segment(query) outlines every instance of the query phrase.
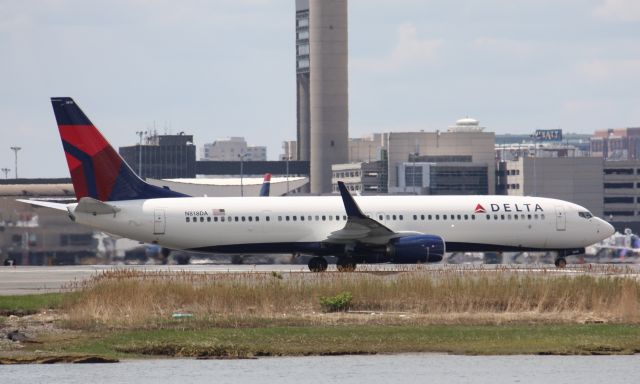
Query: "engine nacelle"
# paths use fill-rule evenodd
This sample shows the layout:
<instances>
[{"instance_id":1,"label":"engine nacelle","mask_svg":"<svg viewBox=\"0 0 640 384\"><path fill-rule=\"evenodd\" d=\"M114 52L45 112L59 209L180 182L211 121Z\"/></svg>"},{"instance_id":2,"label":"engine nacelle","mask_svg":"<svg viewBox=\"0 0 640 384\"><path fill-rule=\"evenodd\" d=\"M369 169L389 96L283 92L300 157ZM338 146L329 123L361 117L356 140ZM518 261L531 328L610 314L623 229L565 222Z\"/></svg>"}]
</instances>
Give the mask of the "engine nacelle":
<instances>
[{"instance_id":1,"label":"engine nacelle","mask_svg":"<svg viewBox=\"0 0 640 384\"><path fill-rule=\"evenodd\" d=\"M434 235L412 235L391 240L386 248L386 253L392 263L403 264L434 262L438 262L442 260L445 253L445 242L442 237Z\"/></svg>"}]
</instances>

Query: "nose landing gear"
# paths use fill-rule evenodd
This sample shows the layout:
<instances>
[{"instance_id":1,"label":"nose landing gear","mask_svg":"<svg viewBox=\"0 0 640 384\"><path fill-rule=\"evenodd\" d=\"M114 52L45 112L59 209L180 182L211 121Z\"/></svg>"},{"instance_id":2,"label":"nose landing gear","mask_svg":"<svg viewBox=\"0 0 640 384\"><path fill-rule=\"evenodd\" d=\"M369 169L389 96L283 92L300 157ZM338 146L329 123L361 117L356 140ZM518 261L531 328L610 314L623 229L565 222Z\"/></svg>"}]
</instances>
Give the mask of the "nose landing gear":
<instances>
[{"instance_id":1,"label":"nose landing gear","mask_svg":"<svg viewBox=\"0 0 640 384\"><path fill-rule=\"evenodd\" d=\"M563 257L558 257L555 261L555 266L559 268L565 268L567 264L567 262L565 258Z\"/></svg>"}]
</instances>

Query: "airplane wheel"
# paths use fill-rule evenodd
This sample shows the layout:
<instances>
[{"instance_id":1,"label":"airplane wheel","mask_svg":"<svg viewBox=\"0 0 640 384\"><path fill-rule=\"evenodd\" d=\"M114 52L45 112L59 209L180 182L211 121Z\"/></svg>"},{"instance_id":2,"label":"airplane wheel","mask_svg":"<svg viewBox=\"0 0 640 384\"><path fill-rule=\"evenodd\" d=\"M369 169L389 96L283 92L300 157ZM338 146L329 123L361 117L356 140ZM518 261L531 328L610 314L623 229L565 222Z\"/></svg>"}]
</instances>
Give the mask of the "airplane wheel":
<instances>
[{"instance_id":1,"label":"airplane wheel","mask_svg":"<svg viewBox=\"0 0 640 384\"><path fill-rule=\"evenodd\" d=\"M566 259L562 257L555 259L555 266L559 268L565 268L567 264Z\"/></svg>"},{"instance_id":2,"label":"airplane wheel","mask_svg":"<svg viewBox=\"0 0 640 384\"><path fill-rule=\"evenodd\" d=\"M311 258L308 264L309 270L313 272L322 272L326 271L328 264L326 260L322 257L320 257L316 256L316 257Z\"/></svg>"},{"instance_id":3,"label":"airplane wheel","mask_svg":"<svg viewBox=\"0 0 640 384\"><path fill-rule=\"evenodd\" d=\"M348 258L339 258L337 261L336 266L338 271L341 272L353 272L356 268L356 263L352 260Z\"/></svg>"}]
</instances>

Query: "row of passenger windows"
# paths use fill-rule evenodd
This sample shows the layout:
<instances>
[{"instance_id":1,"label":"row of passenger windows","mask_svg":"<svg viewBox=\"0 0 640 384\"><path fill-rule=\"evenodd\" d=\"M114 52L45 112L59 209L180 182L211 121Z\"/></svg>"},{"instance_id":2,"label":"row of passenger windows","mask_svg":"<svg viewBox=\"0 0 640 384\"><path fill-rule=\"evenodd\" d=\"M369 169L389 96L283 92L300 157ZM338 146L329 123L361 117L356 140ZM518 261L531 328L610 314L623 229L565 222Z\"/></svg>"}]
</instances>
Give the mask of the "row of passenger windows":
<instances>
[{"instance_id":1,"label":"row of passenger windows","mask_svg":"<svg viewBox=\"0 0 640 384\"><path fill-rule=\"evenodd\" d=\"M186 222L260 222L260 216L215 216L213 217L185 217ZM347 221L347 215L319 215L311 216L285 215L283 216L277 216L277 221L342 221ZM545 214L492 214L485 214L487 220L532 220L545 219ZM446 214L426 215L413 215L413 221L426 220L430 221L435 220L476 220L476 215L462 215ZM378 214L376 218L380 221L384 220L391 221L404 221L404 215L386 214L387 215ZM269 215L263 218L268 222L272 219Z\"/></svg>"}]
</instances>

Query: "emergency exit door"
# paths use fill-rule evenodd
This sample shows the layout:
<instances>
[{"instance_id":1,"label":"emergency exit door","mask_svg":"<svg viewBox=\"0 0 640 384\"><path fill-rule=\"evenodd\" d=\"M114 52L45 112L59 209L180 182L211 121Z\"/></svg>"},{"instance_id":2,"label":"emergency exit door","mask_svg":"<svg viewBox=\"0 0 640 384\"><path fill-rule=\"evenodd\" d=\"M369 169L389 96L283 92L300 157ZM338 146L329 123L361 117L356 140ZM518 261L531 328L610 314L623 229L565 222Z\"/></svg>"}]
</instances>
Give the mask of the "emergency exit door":
<instances>
[{"instance_id":1,"label":"emergency exit door","mask_svg":"<svg viewBox=\"0 0 640 384\"><path fill-rule=\"evenodd\" d=\"M165 225L166 220L165 209L155 209L154 220L154 234L158 235L160 234L164 234L165 232Z\"/></svg>"}]
</instances>

